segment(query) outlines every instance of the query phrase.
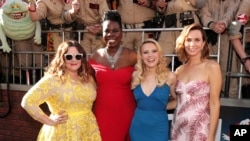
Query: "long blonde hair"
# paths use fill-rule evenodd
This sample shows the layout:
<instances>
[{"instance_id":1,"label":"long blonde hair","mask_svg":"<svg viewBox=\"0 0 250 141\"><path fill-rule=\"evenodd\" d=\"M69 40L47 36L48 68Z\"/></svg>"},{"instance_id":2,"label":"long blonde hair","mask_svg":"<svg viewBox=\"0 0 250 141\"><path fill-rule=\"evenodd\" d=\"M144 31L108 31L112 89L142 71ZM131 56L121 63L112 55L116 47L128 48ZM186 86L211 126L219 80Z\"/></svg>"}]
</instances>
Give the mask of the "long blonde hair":
<instances>
[{"instance_id":1,"label":"long blonde hair","mask_svg":"<svg viewBox=\"0 0 250 141\"><path fill-rule=\"evenodd\" d=\"M133 73L132 77L132 81L131 88L133 89L138 85L141 83L144 78L143 73L144 75L146 67L142 60L142 54L141 50L143 45L149 43L151 43L155 45L156 46L159 53L159 62L158 62L156 71L158 83L157 82L157 86L161 86L165 84L167 79L167 77L170 71L167 67L168 62L166 58L163 54L161 47L158 42L153 39L148 39L144 41L138 49L137 52L137 62L135 66L135 70Z\"/></svg>"}]
</instances>

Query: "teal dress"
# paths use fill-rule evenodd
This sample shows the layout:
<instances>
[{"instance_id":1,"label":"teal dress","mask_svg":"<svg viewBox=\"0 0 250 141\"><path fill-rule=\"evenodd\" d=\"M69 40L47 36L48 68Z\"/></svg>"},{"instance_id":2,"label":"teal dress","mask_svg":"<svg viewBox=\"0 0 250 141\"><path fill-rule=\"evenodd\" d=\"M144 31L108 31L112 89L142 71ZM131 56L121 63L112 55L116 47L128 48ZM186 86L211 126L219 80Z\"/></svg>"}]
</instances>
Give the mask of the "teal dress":
<instances>
[{"instance_id":1,"label":"teal dress","mask_svg":"<svg viewBox=\"0 0 250 141\"><path fill-rule=\"evenodd\" d=\"M148 96L145 95L141 87L141 85L138 85L134 90L134 94L137 104L137 105L132 121L130 129L130 133L131 141L168 141L169 137L169 123L166 108L168 102L170 91L170 90L169 86L165 84L165 85L158 87L156 87L152 93Z\"/></svg>"}]
</instances>

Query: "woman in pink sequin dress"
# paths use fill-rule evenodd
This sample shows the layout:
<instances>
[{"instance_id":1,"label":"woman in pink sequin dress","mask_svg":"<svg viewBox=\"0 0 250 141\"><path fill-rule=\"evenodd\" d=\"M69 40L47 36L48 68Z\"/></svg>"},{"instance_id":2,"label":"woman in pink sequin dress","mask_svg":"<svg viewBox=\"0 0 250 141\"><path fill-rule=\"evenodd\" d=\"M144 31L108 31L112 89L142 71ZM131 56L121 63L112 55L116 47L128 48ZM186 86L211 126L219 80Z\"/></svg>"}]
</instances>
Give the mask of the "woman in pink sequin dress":
<instances>
[{"instance_id":1,"label":"woman in pink sequin dress","mask_svg":"<svg viewBox=\"0 0 250 141\"><path fill-rule=\"evenodd\" d=\"M178 56L179 60L184 64L177 68L176 72L177 76L176 93L178 98L178 102L177 107L175 111L174 116L172 123L171 134L171 141L214 141L215 139L216 130L219 116L220 106L220 94L222 82L221 70L219 64L213 60L207 59L209 55L209 51L206 40L206 35L201 25L193 24L184 28L177 40L176 52Z\"/></svg>"}]
</instances>

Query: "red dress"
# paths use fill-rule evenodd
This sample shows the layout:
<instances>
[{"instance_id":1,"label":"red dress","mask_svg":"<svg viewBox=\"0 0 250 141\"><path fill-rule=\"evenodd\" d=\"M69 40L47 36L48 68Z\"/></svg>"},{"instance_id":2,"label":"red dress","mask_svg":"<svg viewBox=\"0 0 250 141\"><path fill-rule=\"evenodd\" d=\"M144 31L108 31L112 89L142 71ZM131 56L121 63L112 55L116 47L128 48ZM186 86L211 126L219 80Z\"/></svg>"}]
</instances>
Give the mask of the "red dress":
<instances>
[{"instance_id":1,"label":"red dress","mask_svg":"<svg viewBox=\"0 0 250 141\"><path fill-rule=\"evenodd\" d=\"M102 141L129 141L129 129L134 112L136 105L134 97L131 88L131 84L132 72L134 71L134 67L128 67L120 68L116 70L112 70L112 69L108 67L98 63L91 59L89 59L89 63L94 69L96 73L97 89L97 97L94 106L94 113L97 119L98 125L101 133Z\"/></svg>"}]
</instances>

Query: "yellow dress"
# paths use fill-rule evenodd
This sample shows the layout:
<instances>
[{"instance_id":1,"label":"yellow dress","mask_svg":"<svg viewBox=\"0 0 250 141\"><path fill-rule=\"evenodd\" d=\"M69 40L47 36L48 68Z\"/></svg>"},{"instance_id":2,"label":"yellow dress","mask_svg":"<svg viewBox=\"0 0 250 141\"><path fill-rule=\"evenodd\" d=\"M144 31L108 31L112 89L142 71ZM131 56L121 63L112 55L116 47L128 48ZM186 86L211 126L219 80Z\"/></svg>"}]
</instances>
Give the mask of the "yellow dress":
<instances>
[{"instance_id":1,"label":"yellow dress","mask_svg":"<svg viewBox=\"0 0 250 141\"><path fill-rule=\"evenodd\" d=\"M45 114L39 107L42 103L46 102L48 106L52 116L62 110L65 110L69 117L69 118L65 124L59 124L55 126L43 125L39 133L37 140L40 141L101 141L100 133L97 124L96 119L92 111L92 106L94 101L96 97L96 91L93 83L82 83L73 80L68 77L66 78L66 82L62 84L58 77L52 76L46 76L41 79L38 83L31 88L23 98L22 102L25 108L30 115L35 119L39 116L43 116Z\"/></svg>"}]
</instances>

